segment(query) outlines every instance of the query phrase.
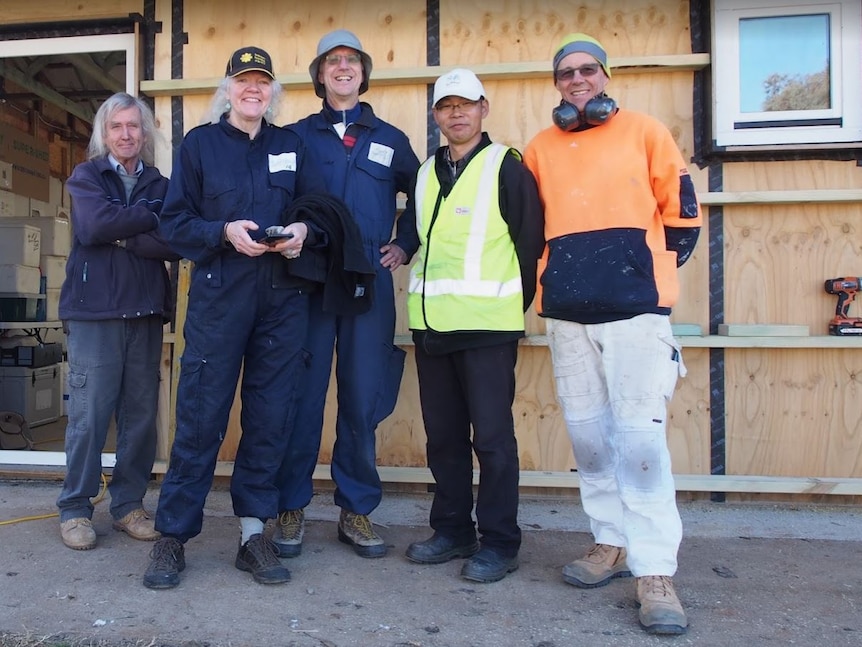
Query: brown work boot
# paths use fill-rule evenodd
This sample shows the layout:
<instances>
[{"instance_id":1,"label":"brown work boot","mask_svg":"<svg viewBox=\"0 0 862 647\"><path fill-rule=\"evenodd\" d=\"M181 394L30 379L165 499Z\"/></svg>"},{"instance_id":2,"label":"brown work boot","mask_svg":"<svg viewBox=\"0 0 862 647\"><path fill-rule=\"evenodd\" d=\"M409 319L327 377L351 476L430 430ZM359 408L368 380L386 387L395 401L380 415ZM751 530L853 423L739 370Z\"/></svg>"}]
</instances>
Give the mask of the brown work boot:
<instances>
[{"instance_id":1,"label":"brown work boot","mask_svg":"<svg viewBox=\"0 0 862 647\"><path fill-rule=\"evenodd\" d=\"M304 534L304 509L283 511L278 515L272 537L272 541L276 547L278 556L284 558L291 558L300 556Z\"/></svg>"},{"instance_id":2,"label":"brown work boot","mask_svg":"<svg viewBox=\"0 0 862 647\"><path fill-rule=\"evenodd\" d=\"M68 519L60 524L62 542L68 547L75 550L89 550L95 548L96 544L96 534L92 526L91 520L87 518L80 517Z\"/></svg>"},{"instance_id":3,"label":"brown work boot","mask_svg":"<svg viewBox=\"0 0 862 647\"><path fill-rule=\"evenodd\" d=\"M644 630L651 634L677 635L687 633L688 622L684 611L674 589L671 576L645 576L636 578L636 592L637 602L640 606L639 615L639 623Z\"/></svg>"},{"instance_id":4,"label":"brown work boot","mask_svg":"<svg viewBox=\"0 0 862 647\"><path fill-rule=\"evenodd\" d=\"M154 521L149 514L144 509L140 508L132 511L119 520L114 520L112 526L116 530L125 532L134 539L142 541L154 541L161 537L160 533L154 529Z\"/></svg>"},{"instance_id":5,"label":"brown work boot","mask_svg":"<svg viewBox=\"0 0 862 647\"><path fill-rule=\"evenodd\" d=\"M385 556L387 549L383 539L374 531L371 521L367 515L356 514L342 509L338 525L338 539L342 542L353 546L354 551L361 557L372 558L377 558Z\"/></svg>"},{"instance_id":6,"label":"brown work boot","mask_svg":"<svg viewBox=\"0 0 862 647\"><path fill-rule=\"evenodd\" d=\"M609 583L611 579L631 576L626 563L626 552L625 548L602 544L595 544L584 557L574 561L564 567L562 571L564 581L579 588L595 588L603 586Z\"/></svg>"}]
</instances>

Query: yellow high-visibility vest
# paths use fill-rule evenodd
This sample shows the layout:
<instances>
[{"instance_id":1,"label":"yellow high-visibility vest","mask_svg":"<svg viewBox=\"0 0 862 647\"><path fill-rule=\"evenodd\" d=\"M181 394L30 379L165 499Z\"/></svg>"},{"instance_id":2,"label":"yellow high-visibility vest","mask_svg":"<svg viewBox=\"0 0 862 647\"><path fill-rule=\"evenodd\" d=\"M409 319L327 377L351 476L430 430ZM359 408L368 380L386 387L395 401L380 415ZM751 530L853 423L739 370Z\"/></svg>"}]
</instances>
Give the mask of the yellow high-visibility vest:
<instances>
[{"instance_id":1,"label":"yellow high-visibility vest","mask_svg":"<svg viewBox=\"0 0 862 647\"><path fill-rule=\"evenodd\" d=\"M407 299L408 322L411 329L445 332L462 331L523 331L524 325L522 284L517 253L499 206L499 172L509 147L492 143L476 155L462 172L448 197L440 196L440 185L435 173L433 156L424 162L418 172L415 199L417 207L417 227L421 244L411 271Z\"/></svg>"}]
</instances>

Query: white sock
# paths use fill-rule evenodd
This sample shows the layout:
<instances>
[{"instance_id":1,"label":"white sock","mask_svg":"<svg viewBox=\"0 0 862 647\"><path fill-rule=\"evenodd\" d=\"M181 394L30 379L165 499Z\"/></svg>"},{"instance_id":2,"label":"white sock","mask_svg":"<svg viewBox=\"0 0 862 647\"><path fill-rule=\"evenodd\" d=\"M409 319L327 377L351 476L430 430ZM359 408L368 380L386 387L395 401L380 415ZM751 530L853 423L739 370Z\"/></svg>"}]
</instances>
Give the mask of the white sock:
<instances>
[{"instance_id":1,"label":"white sock","mask_svg":"<svg viewBox=\"0 0 862 647\"><path fill-rule=\"evenodd\" d=\"M254 534L262 534L264 529L264 522L258 518L252 517L240 517L241 529L241 544L245 544Z\"/></svg>"}]
</instances>

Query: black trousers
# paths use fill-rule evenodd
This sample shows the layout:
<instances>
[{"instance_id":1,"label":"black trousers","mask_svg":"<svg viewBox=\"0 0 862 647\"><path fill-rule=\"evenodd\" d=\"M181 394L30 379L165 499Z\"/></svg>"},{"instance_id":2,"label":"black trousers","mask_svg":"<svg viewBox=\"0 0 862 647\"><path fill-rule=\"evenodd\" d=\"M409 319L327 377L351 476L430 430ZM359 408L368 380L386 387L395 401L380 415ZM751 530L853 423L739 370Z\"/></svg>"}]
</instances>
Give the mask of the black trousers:
<instances>
[{"instance_id":1,"label":"black trousers","mask_svg":"<svg viewBox=\"0 0 862 647\"><path fill-rule=\"evenodd\" d=\"M428 463L437 484L430 515L430 526L438 533L456 540L471 541L476 535L472 518L473 500L473 451L478 459L480 478L476 503L476 517L482 545L508 557L517 555L521 541L521 532L517 523L519 464L512 411L515 392L514 372L518 347L518 341L430 356L417 344L416 355L421 405L426 433Z\"/></svg>"}]
</instances>

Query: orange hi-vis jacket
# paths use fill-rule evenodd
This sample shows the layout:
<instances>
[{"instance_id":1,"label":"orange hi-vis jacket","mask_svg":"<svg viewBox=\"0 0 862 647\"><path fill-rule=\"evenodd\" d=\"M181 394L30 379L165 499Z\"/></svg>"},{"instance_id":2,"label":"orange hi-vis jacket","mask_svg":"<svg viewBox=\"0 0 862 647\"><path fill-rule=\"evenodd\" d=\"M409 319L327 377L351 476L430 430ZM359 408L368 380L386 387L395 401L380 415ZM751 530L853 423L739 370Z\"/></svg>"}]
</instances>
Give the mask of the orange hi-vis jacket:
<instances>
[{"instance_id":1,"label":"orange hi-vis jacket","mask_svg":"<svg viewBox=\"0 0 862 647\"><path fill-rule=\"evenodd\" d=\"M583 323L597 323L629 318L644 313L669 314L679 295L677 267L688 259L697 240L702 221L701 211L686 164L668 128L649 115L620 109L606 124L566 133L555 125L538 133L525 149L524 161L536 177L545 211L546 248L539 264L536 305L539 315Z\"/></svg>"}]
</instances>

